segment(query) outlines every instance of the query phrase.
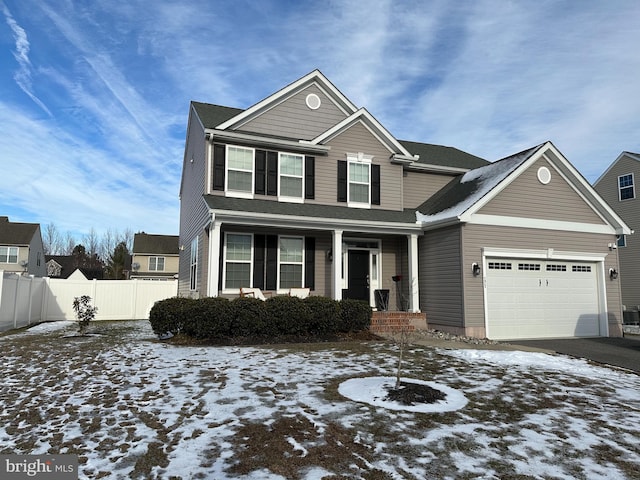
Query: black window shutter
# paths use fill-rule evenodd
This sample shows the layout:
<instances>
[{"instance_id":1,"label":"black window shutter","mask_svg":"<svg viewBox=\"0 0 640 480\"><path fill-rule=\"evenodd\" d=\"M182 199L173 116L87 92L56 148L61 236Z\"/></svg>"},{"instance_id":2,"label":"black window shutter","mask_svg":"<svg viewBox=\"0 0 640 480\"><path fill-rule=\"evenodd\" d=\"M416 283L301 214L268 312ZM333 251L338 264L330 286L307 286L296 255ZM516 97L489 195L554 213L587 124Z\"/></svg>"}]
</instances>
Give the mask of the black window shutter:
<instances>
[{"instance_id":1,"label":"black window shutter","mask_svg":"<svg viewBox=\"0 0 640 480\"><path fill-rule=\"evenodd\" d=\"M380 205L381 201L380 196L380 165L371 164L371 178L372 176L371 185L371 203L374 205Z\"/></svg>"},{"instance_id":2,"label":"black window shutter","mask_svg":"<svg viewBox=\"0 0 640 480\"><path fill-rule=\"evenodd\" d=\"M255 194L263 195L265 194L266 176L266 151L262 150L255 150L255 185L254 190Z\"/></svg>"},{"instance_id":3,"label":"black window shutter","mask_svg":"<svg viewBox=\"0 0 640 480\"><path fill-rule=\"evenodd\" d=\"M278 156L277 152L267 152L267 195L276 196L278 193Z\"/></svg>"},{"instance_id":4,"label":"black window shutter","mask_svg":"<svg viewBox=\"0 0 640 480\"><path fill-rule=\"evenodd\" d=\"M338 169L337 173L338 181L338 189L337 202L347 202L347 161L338 161Z\"/></svg>"},{"instance_id":5,"label":"black window shutter","mask_svg":"<svg viewBox=\"0 0 640 480\"><path fill-rule=\"evenodd\" d=\"M315 199L315 157L309 156L305 156L305 199Z\"/></svg>"},{"instance_id":6,"label":"black window shutter","mask_svg":"<svg viewBox=\"0 0 640 480\"><path fill-rule=\"evenodd\" d=\"M266 290L277 290L277 263L278 237L275 235L266 235L266 279L265 286Z\"/></svg>"},{"instance_id":7,"label":"black window shutter","mask_svg":"<svg viewBox=\"0 0 640 480\"><path fill-rule=\"evenodd\" d=\"M314 280L315 278L315 237L305 237L305 274L304 285L306 288L310 288L310 290L315 290Z\"/></svg>"},{"instance_id":8,"label":"black window shutter","mask_svg":"<svg viewBox=\"0 0 640 480\"><path fill-rule=\"evenodd\" d=\"M253 287L262 289L264 288L265 270L265 235L254 235L254 256Z\"/></svg>"},{"instance_id":9,"label":"black window shutter","mask_svg":"<svg viewBox=\"0 0 640 480\"><path fill-rule=\"evenodd\" d=\"M213 179L213 190L224 190L225 186L225 161L226 149L225 145L219 144L214 144Z\"/></svg>"}]
</instances>

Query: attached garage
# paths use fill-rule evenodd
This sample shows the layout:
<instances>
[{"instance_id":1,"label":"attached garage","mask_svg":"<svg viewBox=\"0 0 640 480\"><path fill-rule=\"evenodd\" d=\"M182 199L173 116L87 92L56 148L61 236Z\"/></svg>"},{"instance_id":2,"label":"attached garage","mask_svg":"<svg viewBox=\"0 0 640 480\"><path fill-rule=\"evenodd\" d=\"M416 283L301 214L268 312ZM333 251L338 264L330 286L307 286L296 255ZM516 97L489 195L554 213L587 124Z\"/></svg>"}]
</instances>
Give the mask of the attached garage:
<instances>
[{"instance_id":1,"label":"attached garage","mask_svg":"<svg viewBox=\"0 0 640 480\"><path fill-rule=\"evenodd\" d=\"M485 287L487 334L488 338L497 339L551 338L607 336L606 321L602 323L602 282L598 281L599 264L595 262L569 261L516 258L486 258L486 283Z\"/></svg>"}]
</instances>

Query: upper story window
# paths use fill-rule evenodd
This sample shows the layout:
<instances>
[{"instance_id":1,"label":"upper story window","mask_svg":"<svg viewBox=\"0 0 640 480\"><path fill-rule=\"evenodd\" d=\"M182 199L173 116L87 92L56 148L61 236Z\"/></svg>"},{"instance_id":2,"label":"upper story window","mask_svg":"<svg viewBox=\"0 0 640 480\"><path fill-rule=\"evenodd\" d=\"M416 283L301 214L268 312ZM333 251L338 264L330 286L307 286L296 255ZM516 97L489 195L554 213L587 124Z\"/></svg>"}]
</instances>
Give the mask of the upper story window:
<instances>
[{"instance_id":1,"label":"upper story window","mask_svg":"<svg viewBox=\"0 0 640 480\"><path fill-rule=\"evenodd\" d=\"M355 161L350 160L348 164L348 176L349 180L348 195L348 204L365 204L368 206L370 203L370 169L371 165L369 162Z\"/></svg>"},{"instance_id":2,"label":"upper story window","mask_svg":"<svg viewBox=\"0 0 640 480\"><path fill-rule=\"evenodd\" d=\"M165 257L150 257L149 260L149 271L164 271L165 259Z\"/></svg>"},{"instance_id":3,"label":"upper story window","mask_svg":"<svg viewBox=\"0 0 640 480\"><path fill-rule=\"evenodd\" d=\"M18 257L19 249L18 247L0 246L0 263L18 263Z\"/></svg>"},{"instance_id":4,"label":"upper story window","mask_svg":"<svg viewBox=\"0 0 640 480\"><path fill-rule=\"evenodd\" d=\"M634 177L632 173L624 175L618 177L619 193L619 200L635 199Z\"/></svg>"},{"instance_id":5,"label":"upper story window","mask_svg":"<svg viewBox=\"0 0 640 480\"><path fill-rule=\"evenodd\" d=\"M286 200L303 200L304 157L301 155L285 153L279 153L279 198L285 197Z\"/></svg>"},{"instance_id":6,"label":"upper story window","mask_svg":"<svg viewBox=\"0 0 640 480\"><path fill-rule=\"evenodd\" d=\"M241 194L245 194L251 196L253 192L254 176L254 149L235 146L227 146L226 178L227 182L226 188L227 192L233 192Z\"/></svg>"}]
</instances>

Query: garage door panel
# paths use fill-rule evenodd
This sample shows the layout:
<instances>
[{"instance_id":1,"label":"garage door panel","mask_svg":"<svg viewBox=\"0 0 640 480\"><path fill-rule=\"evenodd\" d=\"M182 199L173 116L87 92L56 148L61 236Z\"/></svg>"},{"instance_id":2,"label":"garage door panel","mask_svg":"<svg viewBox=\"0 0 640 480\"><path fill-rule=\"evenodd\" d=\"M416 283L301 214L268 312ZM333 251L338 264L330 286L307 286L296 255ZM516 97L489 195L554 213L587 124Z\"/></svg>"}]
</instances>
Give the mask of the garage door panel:
<instances>
[{"instance_id":1,"label":"garage door panel","mask_svg":"<svg viewBox=\"0 0 640 480\"><path fill-rule=\"evenodd\" d=\"M600 335L599 320L598 285L595 264L572 262L546 261L519 259L487 259L486 287L487 303L487 325L489 338L500 339L571 337L580 336L596 336Z\"/></svg>"}]
</instances>

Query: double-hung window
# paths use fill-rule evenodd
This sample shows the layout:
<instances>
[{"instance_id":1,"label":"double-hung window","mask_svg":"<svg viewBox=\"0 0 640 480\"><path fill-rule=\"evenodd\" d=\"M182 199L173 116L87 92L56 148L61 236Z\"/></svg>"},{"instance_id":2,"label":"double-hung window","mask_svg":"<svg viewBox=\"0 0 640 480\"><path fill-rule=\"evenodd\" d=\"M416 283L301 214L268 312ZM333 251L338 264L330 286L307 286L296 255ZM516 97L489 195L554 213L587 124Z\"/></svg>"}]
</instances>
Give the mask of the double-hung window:
<instances>
[{"instance_id":1,"label":"double-hung window","mask_svg":"<svg viewBox=\"0 0 640 480\"><path fill-rule=\"evenodd\" d=\"M279 198L283 198L288 201L303 201L304 156L300 155L287 153L279 153Z\"/></svg>"},{"instance_id":2,"label":"double-hung window","mask_svg":"<svg viewBox=\"0 0 640 480\"><path fill-rule=\"evenodd\" d=\"M159 257L153 256L149 258L149 271L164 271L165 257Z\"/></svg>"},{"instance_id":3,"label":"double-hung window","mask_svg":"<svg viewBox=\"0 0 640 480\"><path fill-rule=\"evenodd\" d=\"M241 196L250 196L253 194L254 174L254 149L236 146L227 146L226 163L226 179L227 183L226 188L227 192Z\"/></svg>"},{"instance_id":4,"label":"double-hung window","mask_svg":"<svg viewBox=\"0 0 640 480\"><path fill-rule=\"evenodd\" d=\"M304 242L303 237L288 237L282 236L279 240L279 289L303 287L304 274L303 270L304 264Z\"/></svg>"},{"instance_id":5,"label":"double-hung window","mask_svg":"<svg viewBox=\"0 0 640 480\"><path fill-rule=\"evenodd\" d=\"M348 177L349 181L348 186L348 204L360 204L368 206L370 203L370 162L358 161L353 161L349 160L348 167Z\"/></svg>"},{"instance_id":6,"label":"double-hung window","mask_svg":"<svg viewBox=\"0 0 640 480\"><path fill-rule=\"evenodd\" d=\"M198 236L192 240L191 244L190 257L190 290L195 291L197 287L197 274L198 252Z\"/></svg>"},{"instance_id":7,"label":"double-hung window","mask_svg":"<svg viewBox=\"0 0 640 480\"><path fill-rule=\"evenodd\" d=\"M635 197L634 178L632 173L624 175L618 177L619 191L619 199L621 200L634 199Z\"/></svg>"},{"instance_id":8,"label":"double-hung window","mask_svg":"<svg viewBox=\"0 0 640 480\"><path fill-rule=\"evenodd\" d=\"M13 264L18 263L18 256L19 248L17 247L0 246L0 263L11 263Z\"/></svg>"},{"instance_id":9,"label":"double-hung window","mask_svg":"<svg viewBox=\"0 0 640 480\"><path fill-rule=\"evenodd\" d=\"M225 261L224 268L224 289L238 289L242 287L250 287L252 276L252 234L227 233L225 236L225 248L224 257Z\"/></svg>"}]
</instances>

